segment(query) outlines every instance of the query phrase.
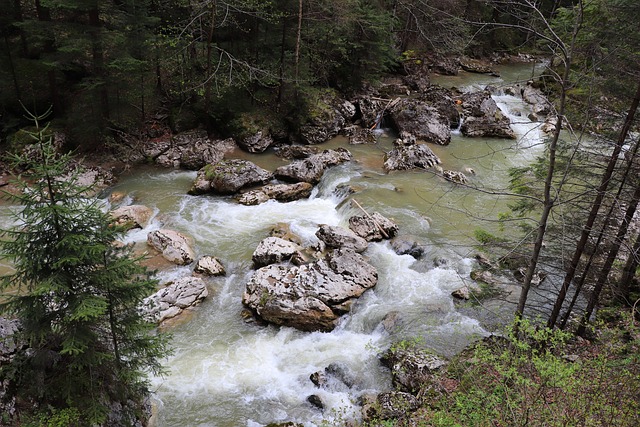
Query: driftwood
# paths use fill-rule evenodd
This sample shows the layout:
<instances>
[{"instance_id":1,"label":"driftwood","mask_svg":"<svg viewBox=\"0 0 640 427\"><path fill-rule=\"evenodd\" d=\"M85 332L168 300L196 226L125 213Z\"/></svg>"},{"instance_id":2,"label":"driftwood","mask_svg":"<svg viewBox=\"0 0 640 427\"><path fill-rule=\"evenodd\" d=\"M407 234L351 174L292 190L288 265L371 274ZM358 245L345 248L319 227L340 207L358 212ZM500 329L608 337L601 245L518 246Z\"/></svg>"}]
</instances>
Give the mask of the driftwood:
<instances>
[{"instance_id":1,"label":"driftwood","mask_svg":"<svg viewBox=\"0 0 640 427\"><path fill-rule=\"evenodd\" d=\"M384 116L384 112L388 109L394 107L396 104L400 102L400 98L399 97L388 101L387 105L382 109L378 116L378 118L374 124L372 125L370 129L374 129L378 127ZM378 99L381 100L387 100L385 99Z\"/></svg>"},{"instance_id":2,"label":"driftwood","mask_svg":"<svg viewBox=\"0 0 640 427\"><path fill-rule=\"evenodd\" d=\"M379 222L374 219L355 199L351 199L356 205L359 209L360 208L369 219L372 220L377 227L385 238L389 239L389 235L388 234L379 223Z\"/></svg>"}]
</instances>

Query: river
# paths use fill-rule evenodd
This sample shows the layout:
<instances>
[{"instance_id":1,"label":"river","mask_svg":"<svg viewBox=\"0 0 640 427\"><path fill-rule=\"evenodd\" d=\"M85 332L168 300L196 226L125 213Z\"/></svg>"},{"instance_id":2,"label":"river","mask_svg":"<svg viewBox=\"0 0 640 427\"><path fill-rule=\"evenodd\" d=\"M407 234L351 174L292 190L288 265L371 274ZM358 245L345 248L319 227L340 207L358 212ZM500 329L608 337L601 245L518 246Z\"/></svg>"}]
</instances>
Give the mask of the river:
<instances>
[{"instance_id":1,"label":"river","mask_svg":"<svg viewBox=\"0 0 640 427\"><path fill-rule=\"evenodd\" d=\"M510 317L513 307L501 303L488 311L454 302L451 293L469 281L476 251L475 228L495 229L498 213L506 211L507 198L448 183L430 171L383 172L383 153L391 149L393 137L381 131L377 145L350 146L342 136L323 144L321 148L345 147L353 153L355 161L328 170L309 199L284 204L271 201L257 206L242 206L227 197L186 195L196 172L152 169L137 171L123 178L112 190L127 193L129 201L153 207L157 214L147 228L129 233L126 240L143 246L148 232L161 227L176 229L192 237L197 255L216 255L226 267L226 277L209 279L210 295L187 319L171 328L173 353L165 362L169 371L164 377L151 378L157 407L155 427L257 427L273 422L295 421L306 426L340 425L344 419L358 418L357 398L364 393L390 389L390 373L379 365L378 354L395 341L415 338L443 356L451 356L474 339L487 335L495 325ZM334 331L309 333L285 327L262 326L244 319L241 299L245 284L252 273L251 254L275 224L285 223L308 244L315 243L318 224L347 225L349 216L361 213L345 198L353 197L365 208L393 219L400 227L400 235L409 235L424 245L425 255L421 260L395 254L388 242L372 243L364 254L378 270L379 282L375 288L366 292ZM460 170L470 167L477 173L469 176L471 185L485 190L503 190L507 188L509 167L527 164L544 150L537 124L527 120L528 107L518 97L495 95L499 107L511 118L518 140L470 139L454 133L450 146L432 146L445 169ZM489 84L496 85L531 78L531 63L501 69L503 78L468 74L436 79L437 83L469 90ZM308 377L333 362L344 365L356 380L353 387L316 388ZM271 171L285 162L271 154L250 155L239 151L235 156L246 158ZM163 282L191 274L191 266L166 268L158 276ZM399 320L389 332L380 324L388 314L398 313ZM326 405L323 412L307 402L308 395L317 394ZM351 196L340 190L345 183L358 191Z\"/></svg>"}]
</instances>

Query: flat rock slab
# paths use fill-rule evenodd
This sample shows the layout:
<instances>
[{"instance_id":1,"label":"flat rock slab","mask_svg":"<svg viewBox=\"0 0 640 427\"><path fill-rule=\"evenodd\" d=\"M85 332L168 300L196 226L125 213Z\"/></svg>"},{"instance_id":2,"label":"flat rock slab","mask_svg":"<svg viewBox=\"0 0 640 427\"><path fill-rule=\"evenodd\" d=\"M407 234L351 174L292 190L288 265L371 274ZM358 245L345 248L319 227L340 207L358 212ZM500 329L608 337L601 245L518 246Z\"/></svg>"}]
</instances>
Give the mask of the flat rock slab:
<instances>
[{"instance_id":1,"label":"flat rock slab","mask_svg":"<svg viewBox=\"0 0 640 427\"><path fill-rule=\"evenodd\" d=\"M159 323L179 315L187 308L195 306L208 296L208 292L205 283L202 279L195 277L186 277L177 280L143 300L143 309L149 318Z\"/></svg>"}]
</instances>

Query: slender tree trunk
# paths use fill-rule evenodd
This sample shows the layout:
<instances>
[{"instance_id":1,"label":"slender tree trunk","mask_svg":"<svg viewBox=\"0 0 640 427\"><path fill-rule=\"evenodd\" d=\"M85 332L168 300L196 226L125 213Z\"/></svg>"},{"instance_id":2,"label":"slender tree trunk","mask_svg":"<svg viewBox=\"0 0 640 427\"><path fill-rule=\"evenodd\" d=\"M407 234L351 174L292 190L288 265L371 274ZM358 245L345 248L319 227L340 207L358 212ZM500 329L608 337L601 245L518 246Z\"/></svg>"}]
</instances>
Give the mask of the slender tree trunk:
<instances>
[{"instance_id":1,"label":"slender tree trunk","mask_svg":"<svg viewBox=\"0 0 640 427\"><path fill-rule=\"evenodd\" d=\"M11 75L13 81L15 94L18 101L22 101L20 88L15 68L12 57L11 50L8 39L8 35L5 33L4 38L5 44L7 57Z\"/></svg>"},{"instance_id":2,"label":"slender tree trunk","mask_svg":"<svg viewBox=\"0 0 640 427\"><path fill-rule=\"evenodd\" d=\"M598 248L605 236L607 230L614 215L613 214L617 206L616 201L621 199L621 196L625 188L627 182L634 172L633 169L634 158L640 147L640 139L630 152L632 157L629 159L613 203L611 203L608 211L602 224L596 241L593 247ZM572 299L564 314L560 323L560 328L564 329L573 310L586 280L592 264L596 256L596 251L593 251L589 257L589 259L584 268L582 273L574 287L574 294Z\"/></svg>"},{"instance_id":3,"label":"slender tree trunk","mask_svg":"<svg viewBox=\"0 0 640 427\"><path fill-rule=\"evenodd\" d=\"M277 99L277 111L279 111L281 105L284 89L284 73L285 65L284 67L286 47L287 17L283 15L282 20L282 34L280 54L279 75L279 83Z\"/></svg>"},{"instance_id":4,"label":"slender tree trunk","mask_svg":"<svg viewBox=\"0 0 640 427\"><path fill-rule=\"evenodd\" d=\"M205 113L209 111L211 96L211 90L213 82L212 69L212 61L213 47L212 45L215 32L215 27L216 23L215 21L217 9L216 8L217 4L215 0L210 3L211 10L210 11L210 24L207 33L206 68L207 72L205 86L205 99L204 101Z\"/></svg>"},{"instance_id":5,"label":"slender tree trunk","mask_svg":"<svg viewBox=\"0 0 640 427\"><path fill-rule=\"evenodd\" d=\"M14 12L14 18L16 22L23 22L23 18L21 0L14 0L13 2L14 8L13 6ZM27 57L28 55L28 48L27 39L25 33L22 28L18 28L20 36L21 44L22 56Z\"/></svg>"},{"instance_id":6,"label":"slender tree trunk","mask_svg":"<svg viewBox=\"0 0 640 427\"><path fill-rule=\"evenodd\" d=\"M298 18L297 31L295 51L295 75L296 97L297 99L297 89L299 85L298 78L299 80L299 64L300 60L301 40L302 25L303 11L303 0L299 0Z\"/></svg>"},{"instance_id":7,"label":"slender tree trunk","mask_svg":"<svg viewBox=\"0 0 640 427\"><path fill-rule=\"evenodd\" d=\"M606 169L604 173L585 225L583 228L573 256L571 262L567 271L547 324L548 327L553 328L556 323L570 285L574 278L577 270L577 267L586 247L587 242L601 206L623 145L631 125L640 100L640 83L638 88L613 151L611 155Z\"/></svg>"},{"instance_id":8,"label":"slender tree trunk","mask_svg":"<svg viewBox=\"0 0 640 427\"><path fill-rule=\"evenodd\" d=\"M627 301L629 297L632 282L635 276L637 268L640 264L640 233L638 233L636 237L635 243L628 257L624 267L622 276L618 285L619 298L621 298Z\"/></svg>"},{"instance_id":9,"label":"slender tree trunk","mask_svg":"<svg viewBox=\"0 0 640 427\"><path fill-rule=\"evenodd\" d=\"M97 2L94 2L92 8L88 10L89 19L89 23L92 28L91 31L92 56L93 64L93 71L100 83L98 90L99 106L100 115L99 120L109 117L109 104L104 63L104 51L102 41L102 37L100 33L101 29L101 24L99 16L99 11Z\"/></svg>"},{"instance_id":10,"label":"slender tree trunk","mask_svg":"<svg viewBox=\"0 0 640 427\"><path fill-rule=\"evenodd\" d=\"M618 254L620 248L628 231L629 226L637 209L638 204L640 200L640 185L637 185L630 203L625 213L625 217L620 225L615 239L604 265L600 271L597 282L588 303L577 331L577 335L583 335L587 324L598 302L602 289L607 281L613 264Z\"/></svg>"}]
</instances>

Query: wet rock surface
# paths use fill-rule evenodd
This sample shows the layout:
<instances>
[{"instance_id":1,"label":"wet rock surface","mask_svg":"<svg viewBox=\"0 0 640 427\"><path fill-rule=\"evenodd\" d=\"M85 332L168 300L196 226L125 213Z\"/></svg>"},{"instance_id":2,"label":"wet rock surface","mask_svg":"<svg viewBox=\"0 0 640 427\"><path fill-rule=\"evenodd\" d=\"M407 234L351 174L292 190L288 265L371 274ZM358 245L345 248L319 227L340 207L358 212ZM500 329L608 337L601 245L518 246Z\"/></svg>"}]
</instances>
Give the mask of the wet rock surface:
<instances>
[{"instance_id":1,"label":"wet rock surface","mask_svg":"<svg viewBox=\"0 0 640 427\"><path fill-rule=\"evenodd\" d=\"M284 181L303 182L307 182L313 184L317 184L320 180L326 170L330 167L338 165L346 162L352 160L352 156L350 152L342 147L335 150L325 150L320 153L312 155L304 159L295 161L287 165L279 167L274 172L275 177Z\"/></svg>"},{"instance_id":2,"label":"wet rock surface","mask_svg":"<svg viewBox=\"0 0 640 427\"><path fill-rule=\"evenodd\" d=\"M195 195L209 193L224 195L228 195L233 194L244 188L255 185L264 184L272 178L272 174L268 171L247 160L237 159L223 160L217 163L207 165L199 170L196 178L188 194Z\"/></svg>"},{"instance_id":3,"label":"wet rock surface","mask_svg":"<svg viewBox=\"0 0 640 427\"><path fill-rule=\"evenodd\" d=\"M328 331L334 328L339 317L349 311L352 300L377 283L377 271L362 256L351 250L339 249L330 253L325 260L299 266L291 266L272 264L257 270L247 284L243 297L243 303L265 321L279 325L289 326L302 330L311 331L315 330Z\"/></svg>"}]
</instances>

